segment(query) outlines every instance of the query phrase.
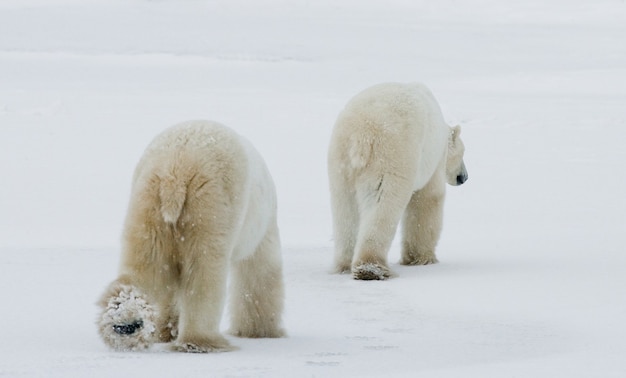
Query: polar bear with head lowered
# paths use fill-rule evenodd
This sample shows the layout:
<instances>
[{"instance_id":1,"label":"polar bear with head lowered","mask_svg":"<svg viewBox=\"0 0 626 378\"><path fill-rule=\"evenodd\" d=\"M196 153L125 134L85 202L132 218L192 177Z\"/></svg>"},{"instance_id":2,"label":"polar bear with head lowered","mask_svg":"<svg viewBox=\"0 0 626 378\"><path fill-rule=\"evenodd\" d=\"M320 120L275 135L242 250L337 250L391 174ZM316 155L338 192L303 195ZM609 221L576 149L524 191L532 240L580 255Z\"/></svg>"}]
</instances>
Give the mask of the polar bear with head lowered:
<instances>
[{"instance_id":1,"label":"polar bear with head lowered","mask_svg":"<svg viewBox=\"0 0 626 378\"><path fill-rule=\"evenodd\" d=\"M391 274L387 261L387 254L401 218L403 222L403 235L401 265L420 265L436 263L435 248L441 233L445 184L460 185L468 178L463 160L464 146L460 138L460 126L452 128L445 123L439 106L430 90L422 84L385 83L368 88L351 99L336 121L331 139L328 156L328 167L335 246L335 268L337 272L352 272L354 278L365 280L388 278Z\"/></svg>"},{"instance_id":2,"label":"polar bear with head lowered","mask_svg":"<svg viewBox=\"0 0 626 378\"><path fill-rule=\"evenodd\" d=\"M111 283L99 301L102 310L98 324L100 334L107 345L117 350L142 350L157 342L171 342L174 350L189 352L227 351L233 349L219 331L226 294L227 278L230 270L230 298L231 334L243 337L284 337L281 321L284 298L279 234L276 217L276 199L273 181L261 157L251 144L227 127L208 121L191 121L174 126L156 137L146 150L135 170L130 201L124 228L119 277Z\"/></svg>"}]
</instances>

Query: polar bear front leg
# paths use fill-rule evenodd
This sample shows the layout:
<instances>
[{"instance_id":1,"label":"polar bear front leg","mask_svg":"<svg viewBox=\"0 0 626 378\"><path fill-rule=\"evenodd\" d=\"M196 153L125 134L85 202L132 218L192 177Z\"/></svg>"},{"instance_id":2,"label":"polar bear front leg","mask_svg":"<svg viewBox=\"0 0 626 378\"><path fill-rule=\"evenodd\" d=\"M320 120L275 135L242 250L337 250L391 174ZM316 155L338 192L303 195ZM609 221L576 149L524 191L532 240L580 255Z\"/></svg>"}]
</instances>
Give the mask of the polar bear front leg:
<instances>
[{"instance_id":1,"label":"polar bear front leg","mask_svg":"<svg viewBox=\"0 0 626 378\"><path fill-rule=\"evenodd\" d=\"M230 293L230 305L231 327L229 332L235 336L253 338L276 338L285 336L285 332L282 326L282 318L284 295L282 268L282 260L280 252L280 241L277 225L273 224L251 257L233 263Z\"/></svg>"},{"instance_id":2,"label":"polar bear front leg","mask_svg":"<svg viewBox=\"0 0 626 378\"><path fill-rule=\"evenodd\" d=\"M443 218L443 208L445 196L445 182L442 177L433 177L427 186L420 190L414 193L405 211L403 222L403 238L400 264L405 265L423 265L434 264L438 262L435 253L435 249L441 233Z\"/></svg>"}]
</instances>

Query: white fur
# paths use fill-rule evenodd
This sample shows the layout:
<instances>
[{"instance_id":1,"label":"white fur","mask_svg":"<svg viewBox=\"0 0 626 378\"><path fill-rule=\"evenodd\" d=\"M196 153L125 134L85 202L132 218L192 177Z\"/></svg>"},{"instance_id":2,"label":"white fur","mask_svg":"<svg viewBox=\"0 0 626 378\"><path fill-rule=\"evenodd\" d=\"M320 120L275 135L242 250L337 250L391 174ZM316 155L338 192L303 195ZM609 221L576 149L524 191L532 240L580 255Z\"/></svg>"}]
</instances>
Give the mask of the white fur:
<instances>
[{"instance_id":1,"label":"white fur","mask_svg":"<svg viewBox=\"0 0 626 378\"><path fill-rule=\"evenodd\" d=\"M281 323L283 300L282 262L276 216L276 199L273 181L261 157L250 143L225 126L210 121L192 121L177 125L158 135L146 150L135 171L130 202L124 229L120 275L109 287L100 301L103 311L100 323L100 332L105 342L116 350L133 350L149 347L152 343L173 341L173 349L188 352L224 351L233 349L218 330L225 301L228 272L231 272L230 309L232 334L244 337L284 337ZM142 320L144 328L151 324L146 314L154 318L154 332L147 333L142 329L130 335L122 335L111 331L118 322ZM137 293L132 301L139 297L146 304L141 308L153 308L151 312L137 311L135 304L124 304L125 292ZM118 310L111 310L111 302L118 303Z\"/></svg>"},{"instance_id":2,"label":"white fur","mask_svg":"<svg viewBox=\"0 0 626 378\"><path fill-rule=\"evenodd\" d=\"M385 83L368 88L351 99L338 118L331 139L328 157L328 166L335 239L335 269L339 272L352 272L356 279L386 279L391 273L387 264L387 254L398 224L404 213L404 227L402 264L427 264L437 262L434 251L440 233L446 181L456 186L468 178L463 162L464 147L459 137L460 127L451 128L445 123L439 106L430 90L422 84Z\"/></svg>"}]
</instances>

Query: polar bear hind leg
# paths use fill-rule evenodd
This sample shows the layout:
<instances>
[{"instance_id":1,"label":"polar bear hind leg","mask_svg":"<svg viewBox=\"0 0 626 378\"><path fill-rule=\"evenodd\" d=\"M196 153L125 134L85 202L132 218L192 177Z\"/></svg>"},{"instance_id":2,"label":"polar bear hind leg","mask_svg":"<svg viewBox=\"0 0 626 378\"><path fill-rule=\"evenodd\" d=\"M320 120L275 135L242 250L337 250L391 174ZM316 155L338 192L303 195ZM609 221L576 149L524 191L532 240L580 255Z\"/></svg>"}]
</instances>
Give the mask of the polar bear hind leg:
<instances>
[{"instance_id":1,"label":"polar bear hind leg","mask_svg":"<svg viewBox=\"0 0 626 378\"><path fill-rule=\"evenodd\" d=\"M286 335L282 325L282 319L284 291L282 276L282 263L280 253L280 242L278 228L274 222L252 256L233 263L231 272L230 305L231 326L229 331L233 336L252 338L278 338Z\"/></svg>"},{"instance_id":2,"label":"polar bear hind leg","mask_svg":"<svg viewBox=\"0 0 626 378\"><path fill-rule=\"evenodd\" d=\"M335 177L331 182L331 203L334 224L333 231L333 236L335 244L334 269L334 273L350 273L355 249L359 223L359 211L357 202L353 192L351 194L350 188L343 177Z\"/></svg>"},{"instance_id":3,"label":"polar bear hind leg","mask_svg":"<svg viewBox=\"0 0 626 378\"><path fill-rule=\"evenodd\" d=\"M190 236L188 247L180 253L181 265L180 291L177 297L179 306L179 334L177 339L172 345L172 349L176 351L198 353L230 351L236 349L219 333L219 327L224 305L227 281L227 271L228 261L218 232L213 233L209 232L198 239L192 241Z\"/></svg>"},{"instance_id":4,"label":"polar bear hind leg","mask_svg":"<svg viewBox=\"0 0 626 378\"><path fill-rule=\"evenodd\" d=\"M366 177L357 188L357 199L359 203L361 219L352 268L353 278L360 280L384 280L392 276L387 261L387 255L403 212L412 194L410 180L389 174L373 180Z\"/></svg>"}]
</instances>

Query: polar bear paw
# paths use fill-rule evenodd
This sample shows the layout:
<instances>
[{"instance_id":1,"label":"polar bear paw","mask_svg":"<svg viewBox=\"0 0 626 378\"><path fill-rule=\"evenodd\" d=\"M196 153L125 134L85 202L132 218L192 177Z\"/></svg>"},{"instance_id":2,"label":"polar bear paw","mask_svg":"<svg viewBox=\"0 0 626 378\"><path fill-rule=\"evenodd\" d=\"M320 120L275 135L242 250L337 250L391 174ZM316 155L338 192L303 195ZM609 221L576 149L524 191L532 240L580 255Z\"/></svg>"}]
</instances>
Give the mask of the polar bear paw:
<instances>
[{"instance_id":1,"label":"polar bear paw","mask_svg":"<svg viewBox=\"0 0 626 378\"><path fill-rule=\"evenodd\" d=\"M391 273L388 268L379 264L373 263L364 263L354 267L352 270L353 278L359 280L385 280L391 277Z\"/></svg>"},{"instance_id":2,"label":"polar bear paw","mask_svg":"<svg viewBox=\"0 0 626 378\"><path fill-rule=\"evenodd\" d=\"M146 349L155 342L156 332L156 328L155 323L156 313L153 307L147 302L145 297L137 288L130 285L120 285L112 287L111 294L107 301L100 320L98 324L101 337L106 344L113 349L119 351L133 351Z\"/></svg>"},{"instance_id":3,"label":"polar bear paw","mask_svg":"<svg viewBox=\"0 0 626 378\"><path fill-rule=\"evenodd\" d=\"M205 338L186 341L175 341L171 346L172 351L191 353L211 353L226 352L236 350L237 348L233 346L223 337L219 335L211 338Z\"/></svg>"},{"instance_id":4,"label":"polar bear paw","mask_svg":"<svg viewBox=\"0 0 626 378\"><path fill-rule=\"evenodd\" d=\"M408 254L401 259L400 264L405 265L429 265L438 263L438 260L434 254L435 253L429 254L421 254L423 255Z\"/></svg>"}]
</instances>

